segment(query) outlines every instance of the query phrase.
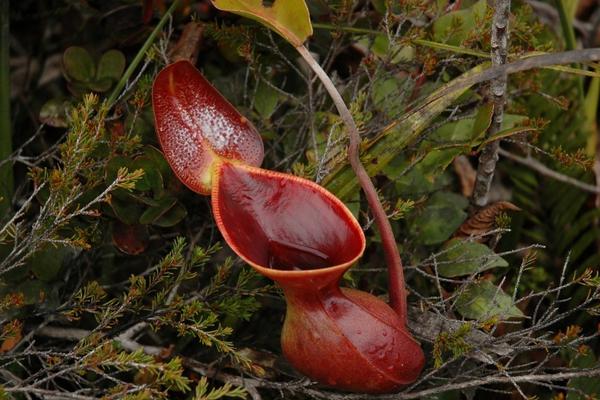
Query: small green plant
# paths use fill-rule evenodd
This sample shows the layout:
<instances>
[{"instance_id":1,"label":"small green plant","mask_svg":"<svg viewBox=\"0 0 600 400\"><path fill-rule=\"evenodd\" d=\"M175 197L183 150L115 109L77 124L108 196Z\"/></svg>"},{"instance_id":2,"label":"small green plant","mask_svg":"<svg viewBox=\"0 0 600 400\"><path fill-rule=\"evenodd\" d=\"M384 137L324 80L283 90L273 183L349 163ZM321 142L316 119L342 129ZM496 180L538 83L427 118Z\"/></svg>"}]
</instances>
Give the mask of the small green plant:
<instances>
[{"instance_id":1,"label":"small green plant","mask_svg":"<svg viewBox=\"0 0 600 400\"><path fill-rule=\"evenodd\" d=\"M104 93L111 89L120 79L125 69L126 62L124 54L118 50L110 50L102 54L97 63L87 50L81 47L74 47L67 48L63 55L63 69L64 75L69 83L68 88L74 95L78 96L89 91Z\"/></svg>"}]
</instances>

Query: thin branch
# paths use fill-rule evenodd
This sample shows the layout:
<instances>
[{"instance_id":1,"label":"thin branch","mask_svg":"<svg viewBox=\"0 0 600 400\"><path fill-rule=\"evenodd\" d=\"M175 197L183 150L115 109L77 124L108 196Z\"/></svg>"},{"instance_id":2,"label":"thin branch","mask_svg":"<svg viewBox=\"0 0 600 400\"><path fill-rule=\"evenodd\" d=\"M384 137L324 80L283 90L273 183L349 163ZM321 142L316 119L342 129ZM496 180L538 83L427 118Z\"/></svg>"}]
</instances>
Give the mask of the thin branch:
<instances>
[{"instance_id":1,"label":"thin branch","mask_svg":"<svg viewBox=\"0 0 600 400\"><path fill-rule=\"evenodd\" d=\"M97 398L93 396L86 396L80 395L73 393L42 389L31 386L26 386L24 387L4 387L3 390L8 393L12 393L35 394L41 396L41 398L52 400L97 400Z\"/></svg>"},{"instance_id":2,"label":"thin branch","mask_svg":"<svg viewBox=\"0 0 600 400\"><path fill-rule=\"evenodd\" d=\"M600 187L595 186L581 181L567 175L560 173L549 168L533 157L520 157L501 148L499 148L499 154L511 160L528 167L542 175L570 185L590 193L600 194Z\"/></svg>"}]
</instances>

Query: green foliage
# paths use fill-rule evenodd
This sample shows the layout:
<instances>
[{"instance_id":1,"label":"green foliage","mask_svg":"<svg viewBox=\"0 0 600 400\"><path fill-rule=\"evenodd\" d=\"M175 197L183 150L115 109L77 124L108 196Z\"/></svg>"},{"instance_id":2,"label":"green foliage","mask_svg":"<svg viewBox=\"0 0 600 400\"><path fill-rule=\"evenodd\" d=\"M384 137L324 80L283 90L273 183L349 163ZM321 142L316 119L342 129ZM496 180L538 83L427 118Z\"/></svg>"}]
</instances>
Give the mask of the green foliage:
<instances>
[{"instance_id":1,"label":"green foliage","mask_svg":"<svg viewBox=\"0 0 600 400\"><path fill-rule=\"evenodd\" d=\"M568 386L576 390L570 391L567 396L567 400L583 400L600 396L600 382L598 379L591 377L582 377L569 380ZM593 368L598 366L598 361L596 358L592 349L586 346L580 346L571 361L571 365L580 368Z\"/></svg>"},{"instance_id":2,"label":"green foliage","mask_svg":"<svg viewBox=\"0 0 600 400\"><path fill-rule=\"evenodd\" d=\"M462 356L472 349L472 346L467 342L466 338L472 328L470 324L464 322L455 332L443 332L439 334L434 343L433 351L434 363L435 368L441 367L444 362L444 353L451 352L453 358L458 358Z\"/></svg>"},{"instance_id":3,"label":"green foliage","mask_svg":"<svg viewBox=\"0 0 600 400\"><path fill-rule=\"evenodd\" d=\"M467 214L463 211L467 205L466 199L461 196L454 193L441 192L437 192L429 199L421 213L412 220L410 225L412 233L419 242L425 245L430 245L439 244L447 240L451 236L467 217Z\"/></svg>"},{"instance_id":4,"label":"green foliage","mask_svg":"<svg viewBox=\"0 0 600 400\"><path fill-rule=\"evenodd\" d=\"M438 271L441 276L448 277L453 277L478 273L490 269L498 267L507 267L508 263L502 258L495 254L490 248L483 244L456 239L452 239L445 244L445 251L438 259Z\"/></svg>"},{"instance_id":5,"label":"green foliage","mask_svg":"<svg viewBox=\"0 0 600 400\"><path fill-rule=\"evenodd\" d=\"M261 81L258 85L255 94L255 99L254 106L256 110L263 118L267 119L271 117L277 106L279 98L279 93L267 84Z\"/></svg>"},{"instance_id":6,"label":"green foliage","mask_svg":"<svg viewBox=\"0 0 600 400\"><path fill-rule=\"evenodd\" d=\"M522 311L514 305L513 299L500 288L487 280L471 283L459 294L456 300L456 309L466 318L481 320L489 319L495 317L505 318L516 317L524 317Z\"/></svg>"},{"instance_id":7,"label":"green foliage","mask_svg":"<svg viewBox=\"0 0 600 400\"><path fill-rule=\"evenodd\" d=\"M193 398L193 400L217 400L223 398L246 398L247 393L245 389L240 387L232 387L232 385L228 383L220 387L216 388L209 389L208 380L204 376L197 384Z\"/></svg>"},{"instance_id":8,"label":"green foliage","mask_svg":"<svg viewBox=\"0 0 600 400\"><path fill-rule=\"evenodd\" d=\"M97 64L87 50L81 47L69 47L64 53L63 58L64 73L66 78L70 83L69 88L76 95L84 94L87 91L102 92L106 92L119 80L125 69L125 57L123 53L118 50L113 49L106 52L101 56Z\"/></svg>"},{"instance_id":9,"label":"green foliage","mask_svg":"<svg viewBox=\"0 0 600 400\"><path fill-rule=\"evenodd\" d=\"M433 39L437 42L447 43L453 45L458 45L464 43L468 36L472 34L475 28L482 29L482 20L486 17L487 5L486 1L479 1L472 6L466 9L454 11L446 14L437 19L433 26Z\"/></svg>"}]
</instances>

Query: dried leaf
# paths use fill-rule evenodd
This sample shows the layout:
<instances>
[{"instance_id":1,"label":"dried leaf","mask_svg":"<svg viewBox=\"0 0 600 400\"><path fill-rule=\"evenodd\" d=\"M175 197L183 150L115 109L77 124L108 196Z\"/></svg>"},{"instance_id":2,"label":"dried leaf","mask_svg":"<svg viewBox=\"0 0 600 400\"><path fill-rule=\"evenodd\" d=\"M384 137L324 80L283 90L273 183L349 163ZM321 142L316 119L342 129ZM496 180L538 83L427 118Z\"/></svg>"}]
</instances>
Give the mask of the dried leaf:
<instances>
[{"instance_id":1,"label":"dried leaf","mask_svg":"<svg viewBox=\"0 0 600 400\"><path fill-rule=\"evenodd\" d=\"M519 211L522 209L511 203L506 201L500 201L491 204L478 211L464 222L458 229L454 235L457 238L463 238L473 236L480 236L493 229L495 225L496 217L501 213L508 210Z\"/></svg>"},{"instance_id":2,"label":"dried leaf","mask_svg":"<svg viewBox=\"0 0 600 400\"><path fill-rule=\"evenodd\" d=\"M196 60L197 60L200 44L202 40L204 28L202 24L193 20L191 23L186 24L178 41L170 52L170 56L171 62L174 62L182 60L186 60L195 64Z\"/></svg>"},{"instance_id":3,"label":"dried leaf","mask_svg":"<svg viewBox=\"0 0 600 400\"><path fill-rule=\"evenodd\" d=\"M5 338L0 346L0 354L9 352L11 350L22 340L22 328L23 326L21 322L14 319L12 322L4 326L4 330Z\"/></svg>"}]
</instances>

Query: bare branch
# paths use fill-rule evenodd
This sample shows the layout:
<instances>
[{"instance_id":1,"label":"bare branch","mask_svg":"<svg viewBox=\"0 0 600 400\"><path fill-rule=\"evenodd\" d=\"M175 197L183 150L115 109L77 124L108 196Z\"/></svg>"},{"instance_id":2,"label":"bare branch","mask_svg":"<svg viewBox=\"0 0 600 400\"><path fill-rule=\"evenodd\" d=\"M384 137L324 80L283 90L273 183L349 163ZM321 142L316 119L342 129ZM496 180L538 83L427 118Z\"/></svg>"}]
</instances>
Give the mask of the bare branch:
<instances>
[{"instance_id":1,"label":"bare branch","mask_svg":"<svg viewBox=\"0 0 600 400\"><path fill-rule=\"evenodd\" d=\"M564 174L560 173L549 168L536 159L530 156L526 157L526 158L518 156L499 147L499 154L522 165L526 166L542 175L570 185L590 193L600 194L600 187L586 183Z\"/></svg>"},{"instance_id":2,"label":"bare branch","mask_svg":"<svg viewBox=\"0 0 600 400\"><path fill-rule=\"evenodd\" d=\"M494 5L494 14L492 24L491 46L492 64L494 67L506 64L509 31L508 26L511 0L495 0ZM483 207L488 203L488 196L498 159L499 141L495 141L486 145L483 149L480 155L473 195L473 201L476 206ZM493 105L494 109L491 124L487 133L487 137L491 137L500 131L503 121L504 107L506 100L507 76L502 75L493 79L490 83Z\"/></svg>"}]
</instances>

